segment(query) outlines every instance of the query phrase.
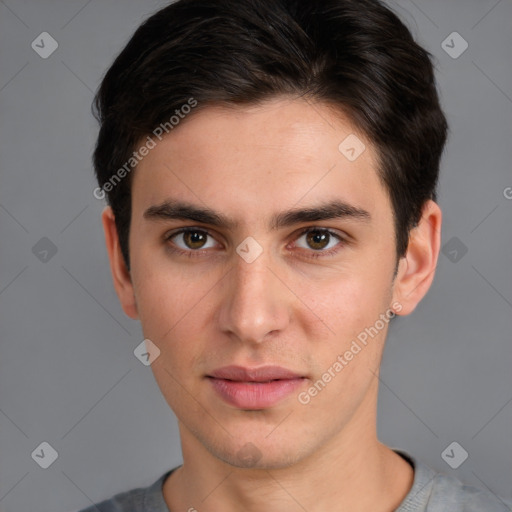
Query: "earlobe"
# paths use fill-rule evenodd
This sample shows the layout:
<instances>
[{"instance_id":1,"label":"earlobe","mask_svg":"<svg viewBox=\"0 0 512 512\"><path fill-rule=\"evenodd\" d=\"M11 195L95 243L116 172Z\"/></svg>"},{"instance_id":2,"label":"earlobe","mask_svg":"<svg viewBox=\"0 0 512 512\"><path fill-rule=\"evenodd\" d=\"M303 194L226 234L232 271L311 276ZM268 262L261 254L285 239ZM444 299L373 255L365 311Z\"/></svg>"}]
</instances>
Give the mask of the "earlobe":
<instances>
[{"instance_id":1,"label":"earlobe","mask_svg":"<svg viewBox=\"0 0 512 512\"><path fill-rule=\"evenodd\" d=\"M115 216L110 206L106 206L102 213L102 222L104 230L106 246L110 262L110 265L114 286L124 312L132 319L138 319L138 315L133 287L131 277L124 261L120 247L118 235L115 223Z\"/></svg>"},{"instance_id":2,"label":"earlobe","mask_svg":"<svg viewBox=\"0 0 512 512\"><path fill-rule=\"evenodd\" d=\"M394 282L393 293L393 301L399 303L402 307L396 314L403 315L411 314L429 289L433 280L440 250L442 214L440 207L434 201L430 200L424 205L422 216L417 226L411 230L407 252L405 256L400 260L398 272Z\"/></svg>"}]
</instances>

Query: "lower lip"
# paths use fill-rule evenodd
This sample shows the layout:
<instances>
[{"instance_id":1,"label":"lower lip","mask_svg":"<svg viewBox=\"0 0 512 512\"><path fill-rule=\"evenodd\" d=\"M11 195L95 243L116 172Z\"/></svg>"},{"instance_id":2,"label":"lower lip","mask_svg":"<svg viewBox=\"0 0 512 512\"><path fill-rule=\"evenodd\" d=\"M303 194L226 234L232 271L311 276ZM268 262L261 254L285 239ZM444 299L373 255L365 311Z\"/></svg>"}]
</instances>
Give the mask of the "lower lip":
<instances>
[{"instance_id":1,"label":"lower lip","mask_svg":"<svg viewBox=\"0 0 512 512\"><path fill-rule=\"evenodd\" d=\"M216 392L228 403L238 408L255 410L258 409L264 409L272 406L298 389L304 382L305 378L288 379L254 383L227 380L225 379L209 378Z\"/></svg>"}]
</instances>

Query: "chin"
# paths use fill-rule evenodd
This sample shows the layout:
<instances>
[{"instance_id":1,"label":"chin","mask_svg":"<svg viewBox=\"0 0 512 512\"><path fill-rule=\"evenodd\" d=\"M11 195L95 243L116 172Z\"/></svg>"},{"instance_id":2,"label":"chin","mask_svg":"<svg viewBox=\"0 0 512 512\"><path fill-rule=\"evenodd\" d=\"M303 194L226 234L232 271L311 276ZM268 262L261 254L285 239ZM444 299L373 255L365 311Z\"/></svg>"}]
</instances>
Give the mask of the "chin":
<instances>
[{"instance_id":1,"label":"chin","mask_svg":"<svg viewBox=\"0 0 512 512\"><path fill-rule=\"evenodd\" d=\"M285 444L283 439L275 438L274 442L264 438L251 441L251 437L246 436L245 440L237 436L236 440L230 439L229 445L219 446L218 444L214 446L203 443L212 455L226 463L234 467L244 469L262 469L260 470L283 469L292 466L308 455L306 454L307 447L298 439L293 437L293 443L289 444Z\"/></svg>"}]
</instances>

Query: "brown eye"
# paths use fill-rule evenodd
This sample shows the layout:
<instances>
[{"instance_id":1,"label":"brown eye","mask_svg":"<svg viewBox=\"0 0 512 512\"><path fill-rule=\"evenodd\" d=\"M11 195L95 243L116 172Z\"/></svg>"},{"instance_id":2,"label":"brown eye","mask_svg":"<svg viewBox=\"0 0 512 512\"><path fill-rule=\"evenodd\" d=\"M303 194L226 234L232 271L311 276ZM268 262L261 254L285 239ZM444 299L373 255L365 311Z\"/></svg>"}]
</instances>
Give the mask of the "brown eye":
<instances>
[{"instance_id":1,"label":"brown eye","mask_svg":"<svg viewBox=\"0 0 512 512\"><path fill-rule=\"evenodd\" d=\"M168 236L167 240L171 242L180 249L190 252L202 249L207 249L214 248L216 244L214 239L208 232L197 229L183 229Z\"/></svg>"},{"instance_id":2,"label":"brown eye","mask_svg":"<svg viewBox=\"0 0 512 512\"><path fill-rule=\"evenodd\" d=\"M207 236L205 233L197 231L189 231L183 233L183 238L184 242L188 248L193 249L201 249L206 242Z\"/></svg>"},{"instance_id":3,"label":"brown eye","mask_svg":"<svg viewBox=\"0 0 512 512\"><path fill-rule=\"evenodd\" d=\"M309 251L312 256L331 255L341 248L345 241L344 237L328 229L322 228L308 228L302 232L295 242L296 246Z\"/></svg>"},{"instance_id":4,"label":"brown eye","mask_svg":"<svg viewBox=\"0 0 512 512\"><path fill-rule=\"evenodd\" d=\"M311 231L306 234L306 241L310 248L316 250L320 250L325 248L329 243L331 237L329 233L324 231L320 231Z\"/></svg>"}]
</instances>

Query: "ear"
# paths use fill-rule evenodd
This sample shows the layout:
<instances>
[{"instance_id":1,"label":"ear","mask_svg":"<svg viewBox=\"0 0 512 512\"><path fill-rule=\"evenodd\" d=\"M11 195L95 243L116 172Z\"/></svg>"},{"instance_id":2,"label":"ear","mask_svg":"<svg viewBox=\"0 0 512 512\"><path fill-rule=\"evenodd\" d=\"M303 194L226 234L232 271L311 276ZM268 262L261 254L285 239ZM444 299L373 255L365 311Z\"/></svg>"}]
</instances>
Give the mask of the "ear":
<instances>
[{"instance_id":1,"label":"ear","mask_svg":"<svg viewBox=\"0 0 512 512\"><path fill-rule=\"evenodd\" d=\"M138 319L138 315L134 292L130 274L127 268L121 251L116 227L114 214L110 206L106 206L102 213L102 220L105 236L106 246L108 253L113 281L114 286L124 312L132 319Z\"/></svg>"},{"instance_id":2,"label":"ear","mask_svg":"<svg viewBox=\"0 0 512 512\"><path fill-rule=\"evenodd\" d=\"M410 231L409 241L406 255L400 259L398 271L394 281L393 292L393 300L402 306L394 309L397 314L402 315L410 314L425 295L431 286L434 276L440 248L442 215L440 207L434 201L430 200L423 207L422 216L417 226Z\"/></svg>"}]
</instances>

